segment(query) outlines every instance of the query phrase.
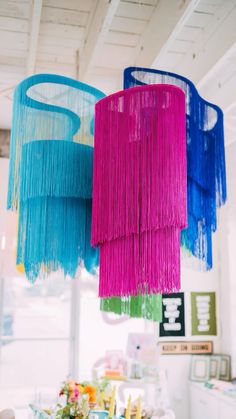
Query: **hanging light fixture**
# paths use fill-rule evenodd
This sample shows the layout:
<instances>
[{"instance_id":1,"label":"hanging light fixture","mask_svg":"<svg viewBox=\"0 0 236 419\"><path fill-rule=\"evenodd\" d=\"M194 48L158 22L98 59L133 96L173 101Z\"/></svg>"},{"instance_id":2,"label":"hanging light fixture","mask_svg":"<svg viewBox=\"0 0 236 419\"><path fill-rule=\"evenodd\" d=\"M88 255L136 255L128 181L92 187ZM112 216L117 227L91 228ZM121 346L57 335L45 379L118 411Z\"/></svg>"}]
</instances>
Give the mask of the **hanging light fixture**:
<instances>
[{"instance_id":1,"label":"hanging light fixture","mask_svg":"<svg viewBox=\"0 0 236 419\"><path fill-rule=\"evenodd\" d=\"M169 85L153 85L124 90L100 100L95 106L95 135L92 225L92 244L100 247L100 276L99 297L133 296L178 290L180 286L180 230L186 226L186 160L185 97L183 91L177 87Z\"/></svg>"},{"instance_id":2,"label":"hanging light fixture","mask_svg":"<svg viewBox=\"0 0 236 419\"><path fill-rule=\"evenodd\" d=\"M224 204L226 200L226 177L225 160L224 139L223 116L222 110L217 106L204 100L198 93L196 88L192 82L183 76L173 73L152 69L137 67L130 67L125 69L124 74L124 88L126 89L131 87L159 83L173 84L178 86L185 92L186 102L186 122L187 144L187 179L188 201L188 228L181 231L181 241L182 247L202 261L207 269L212 268L212 232L216 231L217 224L216 215L216 208Z\"/></svg>"},{"instance_id":3,"label":"hanging light fixture","mask_svg":"<svg viewBox=\"0 0 236 419\"><path fill-rule=\"evenodd\" d=\"M226 200L226 177L224 143L223 112L219 107L202 99L198 93L196 88L192 82L183 76L176 74L159 70L136 67L131 67L124 70L124 88L128 88L142 85L159 83L174 84L178 86L185 92L186 98L186 122L187 144L187 180L188 202L188 227L181 232L181 244L185 254L193 255L202 261L206 269L211 269L212 265L212 234L216 229L217 225L216 214L216 208L224 204ZM108 298L102 307L110 307L115 310L113 301ZM116 306L122 306L122 300L118 305L118 298L116 298Z\"/></svg>"},{"instance_id":4,"label":"hanging light fixture","mask_svg":"<svg viewBox=\"0 0 236 419\"><path fill-rule=\"evenodd\" d=\"M65 77L49 74L40 74L28 78L18 85L15 91L10 154L10 166L8 196L8 208L19 211L17 258L17 264L23 264L27 277L33 281L40 275L44 275L61 268L65 275L74 276L81 261L91 273L98 264L98 251L90 247L93 150L93 138L94 106L97 100L102 98L104 94L90 86Z\"/></svg>"}]
</instances>

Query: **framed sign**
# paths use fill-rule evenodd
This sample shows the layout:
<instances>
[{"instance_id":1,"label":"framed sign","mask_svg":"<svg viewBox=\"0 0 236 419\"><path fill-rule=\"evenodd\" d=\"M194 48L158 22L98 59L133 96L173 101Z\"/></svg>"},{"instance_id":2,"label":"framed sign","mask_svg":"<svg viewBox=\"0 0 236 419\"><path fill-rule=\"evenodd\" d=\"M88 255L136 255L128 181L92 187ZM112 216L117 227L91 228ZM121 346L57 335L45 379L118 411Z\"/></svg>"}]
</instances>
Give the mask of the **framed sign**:
<instances>
[{"instance_id":1,"label":"framed sign","mask_svg":"<svg viewBox=\"0 0 236 419\"><path fill-rule=\"evenodd\" d=\"M192 335L217 335L216 320L216 311L215 292L191 292L191 305L192 327Z\"/></svg>"},{"instance_id":2,"label":"framed sign","mask_svg":"<svg viewBox=\"0 0 236 419\"><path fill-rule=\"evenodd\" d=\"M214 355L216 354L212 355L211 354L210 363L210 379L218 379L220 378L221 360L221 356L219 355Z\"/></svg>"},{"instance_id":3,"label":"framed sign","mask_svg":"<svg viewBox=\"0 0 236 419\"><path fill-rule=\"evenodd\" d=\"M229 355L220 355L221 360L220 367L220 380L229 381L231 378L231 359Z\"/></svg>"},{"instance_id":4,"label":"framed sign","mask_svg":"<svg viewBox=\"0 0 236 419\"><path fill-rule=\"evenodd\" d=\"M167 341L169 342L159 342L159 346L161 355L165 355L188 354L211 354L213 351L213 345L212 341L199 341L201 342L194 341L188 342L190 341L181 341L171 342Z\"/></svg>"},{"instance_id":5,"label":"framed sign","mask_svg":"<svg viewBox=\"0 0 236 419\"><path fill-rule=\"evenodd\" d=\"M199 356L197 355L192 357L191 361L190 372L190 379L191 381L204 382L209 380L210 378L210 357L208 356Z\"/></svg>"},{"instance_id":6,"label":"framed sign","mask_svg":"<svg viewBox=\"0 0 236 419\"><path fill-rule=\"evenodd\" d=\"M175 336L185 336L185 321L184 298L184 292L168 294L163 294L162 299L162 305L163 321L160 325L160 337Z\"/></svg>"}]
</instances>

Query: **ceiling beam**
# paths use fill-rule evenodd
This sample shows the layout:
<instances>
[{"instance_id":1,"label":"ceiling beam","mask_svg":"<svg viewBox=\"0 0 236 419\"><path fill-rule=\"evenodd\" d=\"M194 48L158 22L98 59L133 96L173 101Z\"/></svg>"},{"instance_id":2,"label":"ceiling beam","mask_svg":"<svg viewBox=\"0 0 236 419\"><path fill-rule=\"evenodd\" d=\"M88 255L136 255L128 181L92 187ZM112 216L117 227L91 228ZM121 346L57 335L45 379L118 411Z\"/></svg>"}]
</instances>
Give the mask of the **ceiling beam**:
<instances>
[{"instance_id":1,"label":"ceiling beam","mask_svg":"<svg viewBox=\"0 0 236 419\"><path fill-rule=\"evenodd\" d=\"M190 72L191 80L195 83L204 83L205 76L207 82L207 75L214 67L218 68L217 64L225 54L225 51L229 51L230 54L235 42L236 5L234 0L229 0L226 2L221 2L219 7L216 11L214 18L211 24L207 25L199 39L187 54L176 64L176 72L183 73Z\"/></svg>"},{"instance_id":2,"label":"ceiling beam","mask_svg":"<svg viewBox=\"0 0 236 419\"><path fill-rule=\"evenodd\" d=\"M157 61L158 64L159 56L164 53L169 43L181 29L185 22L193 11L197 6L200 0L177 0L173 1L160 0L144 33L137 47L137 51L135 65L142 66L150 66L155 67Z\"/></svg>"},{"instance_id":3,"label":"ceiling beam","mask_svg":"<svg viewBox=\"0 0 236 419\"><path fill-rule=\"evenodd\" d=\"M211 79L209 79L207 85L201 86L200 93L203 97L209 100L214 103L215 103L223 109L224 113L228 113L234 109L235 105L235 97L236 75L236 68L232 66L232 60L227 60L223 68L221 74L220 71L213 73ZM227 69L227 65L232 71L226 73Z\"/></svg>"},{"instance_id":4,"label":"ceiling beam","mask_svg":"<svg viewBox=\"0 0 236 419\"><path fill-rule=\"evenodd\" d=\"M236 100L234 100L230 105L225 108L224 112L227 113L231 112L235 109L233 108L236 108ZM230 117L233 118L233 116ZM236 116L235 117L236 119Z\"/></svg>"},{"instance_id":5,"label":"ceiling beam","mask_svg":"<svg viewBox=\"0 0 236 419\"><path fill-rule=\"evenodd\" d=\"M224 53L222 57L219 58L219 59L212 67L203 77L197 84L197 88L200 89L207 87L207 85L211 80L215 78L216 73L219 72L224 65L224 64L232 55L236 50L236 43L235 43Z\"/></svg>"},{"instance_id":6,"label":"ceiling beam","mask_svg":"<svg viewBox=\"0 0 236 419\"><path fill-rule=\"evenodd\" d=\"M236 84L236 64L235 60L236 52L236 41L222 56L208 72L204 76L197 85L197 87L201 95L212 102L217 104L222 107L225 113L230 111L234 106L235 98L235 91L234 87Z\"/></svg>"},{"instance_id":7,"label":"ceiling beam","mask_svg":"<svg viewBox=\"0 0 236 419\"><path fill-rule=\"evenodd\" d=\"M86 79L93 64L101 49L112 22L115 15L120 2L120 0L97 0L97 2L88 30L87 36L85 40L85 44L83 49L80 55L81 61L79 64L79 76L81 80L86 80Z\"/></svg>"},{"instance_id":8,"label":"ceiling beam","mask_svg":"<svg viewBox=\"0 0 236 419\"><path fill-rule=\"evenodd\" d=\"M32 2L31 21L31 25L29 43L29 47L27 65L26 71L28 76L32 74L34 74L35 70L36 60L38 41L40 28L41 14L42 10L43 0L33 0Z\"/></svg>"},{"instance_id":9,"label":"ceiling beam","mask_svg":"<svg viewBox=\"0 0 236 419\"><path fill-rule=\"evenodd\" d=\"M226 123L227 124L225 124L227 128L231 130L235 135L236 133L236 126L228 120L228 119L227 117Z\"/></svg>"}]
</instances>

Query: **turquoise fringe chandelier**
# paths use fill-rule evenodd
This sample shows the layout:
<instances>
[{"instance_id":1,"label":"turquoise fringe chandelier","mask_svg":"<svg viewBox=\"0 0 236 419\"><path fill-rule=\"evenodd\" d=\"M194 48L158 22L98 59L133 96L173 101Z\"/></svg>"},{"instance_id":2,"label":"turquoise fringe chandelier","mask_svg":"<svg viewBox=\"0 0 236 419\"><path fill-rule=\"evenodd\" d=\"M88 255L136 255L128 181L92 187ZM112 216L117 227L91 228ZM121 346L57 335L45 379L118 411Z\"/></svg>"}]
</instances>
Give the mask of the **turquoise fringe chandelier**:
<instances>
[{"instance_id":1,"label":"turquoise fringe chandelier","mask_svg":"<svg viewBox=\"0 0 236 419\"><path fill-rule=\"evenodd\" d=\"M77 81L61 76L49 74L40 74L28 78L17 86L14 96L13 121L11 138L9 184L8 193L8 209L18 210L18 231L17 264L23 264L27 276L32 282L38 277L60 269L67 275L74 277L78 267L82 263L88 271L93 273L98 264L98 251L90 246L92 191L94 112L94 104L105 95L102 92L92 87Z\"/></svg>"}]
</instances>

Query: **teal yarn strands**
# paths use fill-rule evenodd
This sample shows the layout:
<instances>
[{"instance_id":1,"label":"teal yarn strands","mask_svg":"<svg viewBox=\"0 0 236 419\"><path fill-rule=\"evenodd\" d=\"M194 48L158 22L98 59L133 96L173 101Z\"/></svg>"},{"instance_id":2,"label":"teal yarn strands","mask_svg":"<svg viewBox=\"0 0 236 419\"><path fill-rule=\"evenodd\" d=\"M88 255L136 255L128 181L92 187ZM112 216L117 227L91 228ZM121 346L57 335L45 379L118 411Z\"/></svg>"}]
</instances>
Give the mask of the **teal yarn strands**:
<instances>
[{"instance_id":1,"label":"teal yarn strands","mask_svg":"<svg viewBox=\"0 0 236 419\"><path fill-rule=\"evenodd\" d=\"M62 267L65 274L74 277L79 263L83 261L86 268L91 272L98 263L98 252L88 246L91 230L91 207L93 148L72 142L49 140L44 141L35 141L25 144L22 148L21 159L22 163L21 170L19 221L17 263L23 263L28 277L33 280L39 275L42 263L46 268L46 272L55 271Z\"/></svg>"},{"instance_id":2,"label":"teal yarn strands","mask_svg":"<svg viewBox=\"0 0 236 419\"><path fill-rule=\"evenodd\" d=\"M75 276L78 266L82 263L89 272L93 273L98 265L98 251L90 246L92 194L94 105L96 101L104 96L102 92L80 82L60 76L48 75L37 75L24 80L16 89L14 99L13 125L12 129L8 199L8 207L19 211L17 258L17 264L22 263L28 278L33 281L39 276L44 276L61 268L65 275Z\"/></svg>"},{"instance_id":3,"label":"teal yarn strands","mask_svg":"<svg viewBox=\"0 0 236 419\"><path fill-rule=\"evenodd\" d=\"M120 297L102 298L101 300L100 307L101 311L108 312L112 312L119 315L125 314L133 318L142 318L147 320L151 320L157 322L162 322L162 298L161 294L147 294L143 295L134 296L126 297Z\"/></svg>"},{"instance_id":4,"label":"teal yarn strands","mask_svg":"<svg viewBox=\"0 0 236 419\"><path fill-rule=\"evenodd\" d=\"M83 144L93 146L94 138L94 104L105 95L102 92L90 86L73 79L53 74L39 74L30 77L22 81L16 88L14 93L13 110L10 150L10 160L7 208L17 210L20 197L20 189L21 148L24 144L36 140L61 140L77 142Z\"/></svg>"}]
</instances>

